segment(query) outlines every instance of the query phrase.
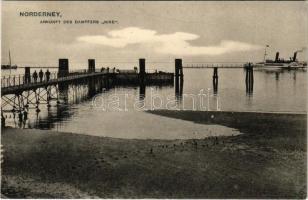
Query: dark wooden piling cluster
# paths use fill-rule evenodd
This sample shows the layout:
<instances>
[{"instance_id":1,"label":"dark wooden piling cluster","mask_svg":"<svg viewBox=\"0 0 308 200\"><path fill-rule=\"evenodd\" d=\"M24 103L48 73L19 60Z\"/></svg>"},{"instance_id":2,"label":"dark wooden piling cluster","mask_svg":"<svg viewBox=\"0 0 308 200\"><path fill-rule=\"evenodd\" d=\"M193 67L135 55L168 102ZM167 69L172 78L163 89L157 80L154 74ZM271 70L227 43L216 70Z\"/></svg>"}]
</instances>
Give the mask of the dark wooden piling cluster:
<instances>
[{"instance_id":1,"label":"dark wooden piling cluster","mask_svg":"<svg viewBox=\"0 0 308 200\"><path fill-rule=\"evenodd\" d=\"M183 70L182 59L175 59L175 95L177 99L182 99L183 91L183 81L184 83L183 75L184 77L183 73Z\"/></svg>"},{"instance_id":2,"label":"dark wooden piling cluster","mask_svg":"<svg viewBox=\"0 0 308 200\"><path fill-rule=\"evenodd\" d=\"M25 83L30 83L31 77L30 71L30 67L25 67Z\"/></svg>"},{"instance_id":3,"label":"dark wooden piling cluster","mask_svg":"<svg viewBox=\"0 0 308 200\"><path fill-rule=\"evenodd\" d=\"M213 91L214 95L216 95L218 91L218 68L216 67L214 67L213 76Z\"/></svg>"},{"instance_id":4,"label":"dark wooden piling cluster","mask_svg":"<svg viewBox=\"0 0 308 200\"><path fill-rule=\"evenodd\" d=\"M88 59L88 72L91 73L95 72L95 59Z\"/></svg>"},{"instance_id":5,"label":"dark wooden piling cluster","mask_svg":"<svg viewBox=\"0 0 308 200\"><path fill-rule=\"evenodd\" d=\"M58 73L58 77L64 77L69 75L69 60L67 59L59 59L59 66Z\"/></svg>"},{"instance_id":6,"label":"dark wooden piling cluster","mask_svg":"<svg viewBox=\"0 0 308 200\"><path fill-rule=\"evenodd\" d=\"M251 63L247 63L249 64L245 67L246 75L246 80L245 78L246 87L246 93L247 95L251 95L253 92L254 77L253 72L253 67Z\"/></svg>"},{"instance_id":7,"label":"dark wooden piling cluster","mask_svg":"<svg viewBox=\"0 0 308 200\"><path fill-rule=\"evenodd\" d=\"M143 59L139 59L139 80L141 84L144 84L145 82L146 71L145 70L145 59L141 58Z\"/></svg>"},{"instance_id":8,"label":"dark wooden piling cluster","mask_svg":"<svg viewBox=\"0 0 308 200\"><path fill-rule=\"evenodd\" d=\"M88 96L90 96L90 97L95 95L96 91L95 82L97 81L93 78L92 78L88 80ZM88 72L90 73L94 73L95 71L95 59L88 59Z\"/></svg>"}]
</instances>

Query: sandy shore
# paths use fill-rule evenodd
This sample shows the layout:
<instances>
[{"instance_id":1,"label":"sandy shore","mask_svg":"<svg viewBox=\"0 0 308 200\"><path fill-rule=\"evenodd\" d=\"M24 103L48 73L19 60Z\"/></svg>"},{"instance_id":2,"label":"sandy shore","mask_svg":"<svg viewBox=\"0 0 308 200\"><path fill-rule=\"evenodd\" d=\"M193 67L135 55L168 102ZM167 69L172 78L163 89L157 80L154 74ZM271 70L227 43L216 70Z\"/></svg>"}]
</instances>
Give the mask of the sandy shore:
<instances>
[{"instance_id":1,"label":"sandy shore","mask_svg":"<svg viewBox=\"0 0 308 200\"><path fill-rule=\"evenodd\" d=\"M7 128L3 129L1 137L4 151L4 161L2 165L2 182L1 193L10 198L152 198L306 198L306 115L247 113L200 112L186 111L153 111L152 114L181 119L206 124L214 123L238 129L244 134L231 137L210 138L194 140L151 140L119 139L28 129L19 129Z\"/></svg>"}]
</instances>

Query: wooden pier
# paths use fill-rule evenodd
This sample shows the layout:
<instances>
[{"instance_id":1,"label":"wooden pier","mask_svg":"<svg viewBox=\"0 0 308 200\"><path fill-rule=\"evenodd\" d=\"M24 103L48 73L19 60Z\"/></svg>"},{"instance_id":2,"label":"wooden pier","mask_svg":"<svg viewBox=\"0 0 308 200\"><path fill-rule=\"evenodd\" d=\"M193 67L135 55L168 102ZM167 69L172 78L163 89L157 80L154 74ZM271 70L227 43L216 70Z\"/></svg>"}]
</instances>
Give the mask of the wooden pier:
<instances>
[{"instance_id":1,"label":"wooden pier","mask_svg":"<svg viewBox=\"0 0 308 200\"><path fill-rule=\"evenodd\" d=\"M153 73L146 73L145 68L145 59L141 66L140 66L142 70L138 73L124 73L119 70L119 72L111 72L107 69L103 70L95 70L95 59L89 59L89 68L86 70L79 70L68 72L68 64L61 65L62 59L60 59L59 72L51 74L51 78L47 81L45 77L43 81L35 80L31 77L31 81L26 81L28 75L30 77L30 70L26 70L25 75L20 75L4 77L1 80L1 96L9 94L16 94L28 90L32 90L43 87L47 87L51 85L54 85L67 82L77 81L81 79L90 79L99 77L103 79L107 78L112 80L113 83L123 83L132 84L130 83L138 84L141 82L147 85L148 84L173 83L174 73L163 72ZM63 71L63 66L65 68Z\"/></svg>"},{"instance_id":2,"label":"wooden pier","mask_svg":"<svg viewBox=\"0 0 308 200\"><path fill-rule=\"evenodd\" d=\"M245 63L228 63L222 64L206 63L199 64L201 63L197 64L191 64L183 66L183 68L199 69L208 68L227 68L232 69L243 68L245 67Z\"/></svg>"},{"instance_id":3,"label":"wooden pier","mask_svg":"<svg viewBox=\"0 0 308 200\"><path fill-rule=\"evenodd\" d=\"M59 63L58 72L54 73L49 73L48 78L46 73L38 77L30 73L30 67L25 67L25 73L26 74L6 77L2 77L1 82L1 93L2 103L1 105L2 111L17 112L21 113L26 111L32 104L38 110L39 104L46 103L49 107L51 101L56 100L58 104L61 91L65 90L70 85L87 85L88 89L88 95L92 96L101 91L117 85L132 85L139 86L144 89L146 85L174 85L174 73L162 72L147 73L146 68L145 59L139 59L139 72L136 70L117 70L114 68L111 70L108 68L95 69L95 59L88 59L88 69L73 71L69 71L69 59L59 59ZM4 106L10 106L10 109L4 109Z\"/></svg>"}]
</instances>

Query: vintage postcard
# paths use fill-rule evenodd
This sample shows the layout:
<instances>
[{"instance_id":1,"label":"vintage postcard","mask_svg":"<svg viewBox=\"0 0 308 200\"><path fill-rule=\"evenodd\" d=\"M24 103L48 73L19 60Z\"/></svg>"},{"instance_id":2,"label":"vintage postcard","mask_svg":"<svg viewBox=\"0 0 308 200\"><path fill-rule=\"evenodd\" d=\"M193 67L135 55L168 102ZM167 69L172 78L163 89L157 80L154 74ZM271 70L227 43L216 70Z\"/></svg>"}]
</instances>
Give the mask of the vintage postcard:
<instances>
[{"instance_id":1,"label":"vintage postcard","mask_svg":"<svg viewBox=\"0 0 308 200\"><path fill-rule=\"evenodd\" d=\"M1 198L89 199L94 198L183 199L305 199L307 194L307 85L308 5L305 1L50 1L1 1Z\"/></svg>"}]
</instances>

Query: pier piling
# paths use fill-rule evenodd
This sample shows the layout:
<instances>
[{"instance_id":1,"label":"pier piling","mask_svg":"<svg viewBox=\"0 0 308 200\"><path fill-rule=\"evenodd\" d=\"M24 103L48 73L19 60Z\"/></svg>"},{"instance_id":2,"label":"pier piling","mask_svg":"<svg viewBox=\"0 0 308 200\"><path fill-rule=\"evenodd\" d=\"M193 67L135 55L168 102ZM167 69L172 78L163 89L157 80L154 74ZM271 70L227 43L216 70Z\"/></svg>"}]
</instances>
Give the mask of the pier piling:
<instances>
[{"instance_id":1,"label":"pier piling","mask_svg":"<svg viewBox=\"0 0 308 200\"><path fill-rule=\"evenodd\" d=\"M213 93L216 95L218 91L218 67L214 67L213 76Z\"/></svg>"},{"instance_id":2,"label":"pier piling","mask_svg":"<svg viewBox=\"0 0 308 200\"><path fill-rule=\"evenodd\" d=\"M180 78L178 77L183 77L183 72L182 59L175 59L175 77L176 77Z\"/></svg>"},{"instance_id":3,"label":"pier piling","mask_svg":"<svg viewBox=\"0 0 308 200\"><path fill-rule=\"evenodd\" d=\"M245 78L246 86L246 92L249 96L250 95L254 92L253 91L254 78L253 71L253 67L250 62L249 64L248 62L248 66L246 68L246 80Z\"/></svg>"},{"instance_id":4,"label":"pier piling","mask_svg":"<svg viewBox=\"0 0 308 200\"><path fill-rule=\"evenodd\" d=\"M69 73L69 60L67 59L59 59L59 66L58 73L58 77L64 77L68 75Z\"/></svg>"},{"instance_id":5,"label":"pier piling","mask_svg":"<svg viewBox=\"0 0 308 200\"><path fill-rule=\"evenodd\" d=\"M181 98L182 97L183 89L183 72L182 59L175 59L175 94L177 98Z\"/></svg>"},{"instance_id":6,"label":"pier piling","mask_svg":"<svg viewBox=\"0 0 308 200\"><path fill-rule=\"evenodd\" d=\"M88 96L91 97L94 95L95 95L96 91L96 82L95 77L92 77L88 79ZM95 59L88 59L88 73L94 73L95 71Z\"/></svg>"},{"instance_id":7,"label":"pier piling","mask_svg":"<svg viewBox=\"0 0 308 200\"><path fill-rule=\"evenodd\" d=\"M140 83L144 83L145 81L145 73L146 75L145 66L145 60L144 58L140 58L139 61L139 77Z\"/></svg>"},{"instance_id":8,"label":"pier piling","mask_svg":"<svg viewBox=\"0 0 308 200\"><path fill-rule=\"evenodd\" d=\"M88 59L88 72L91 73L95 72L95 59Z\"/></svg>"},{"instance_id":9,"label":"pier piling","mask_svg":"<svg viewBox=\"0 0 308 200\"><path fill-rule=\"evenodd\" d=\"M25 80L24 78L25 83L30 83L31 81L30 67L25 67Z\"/></svg>"}]
</instances>

